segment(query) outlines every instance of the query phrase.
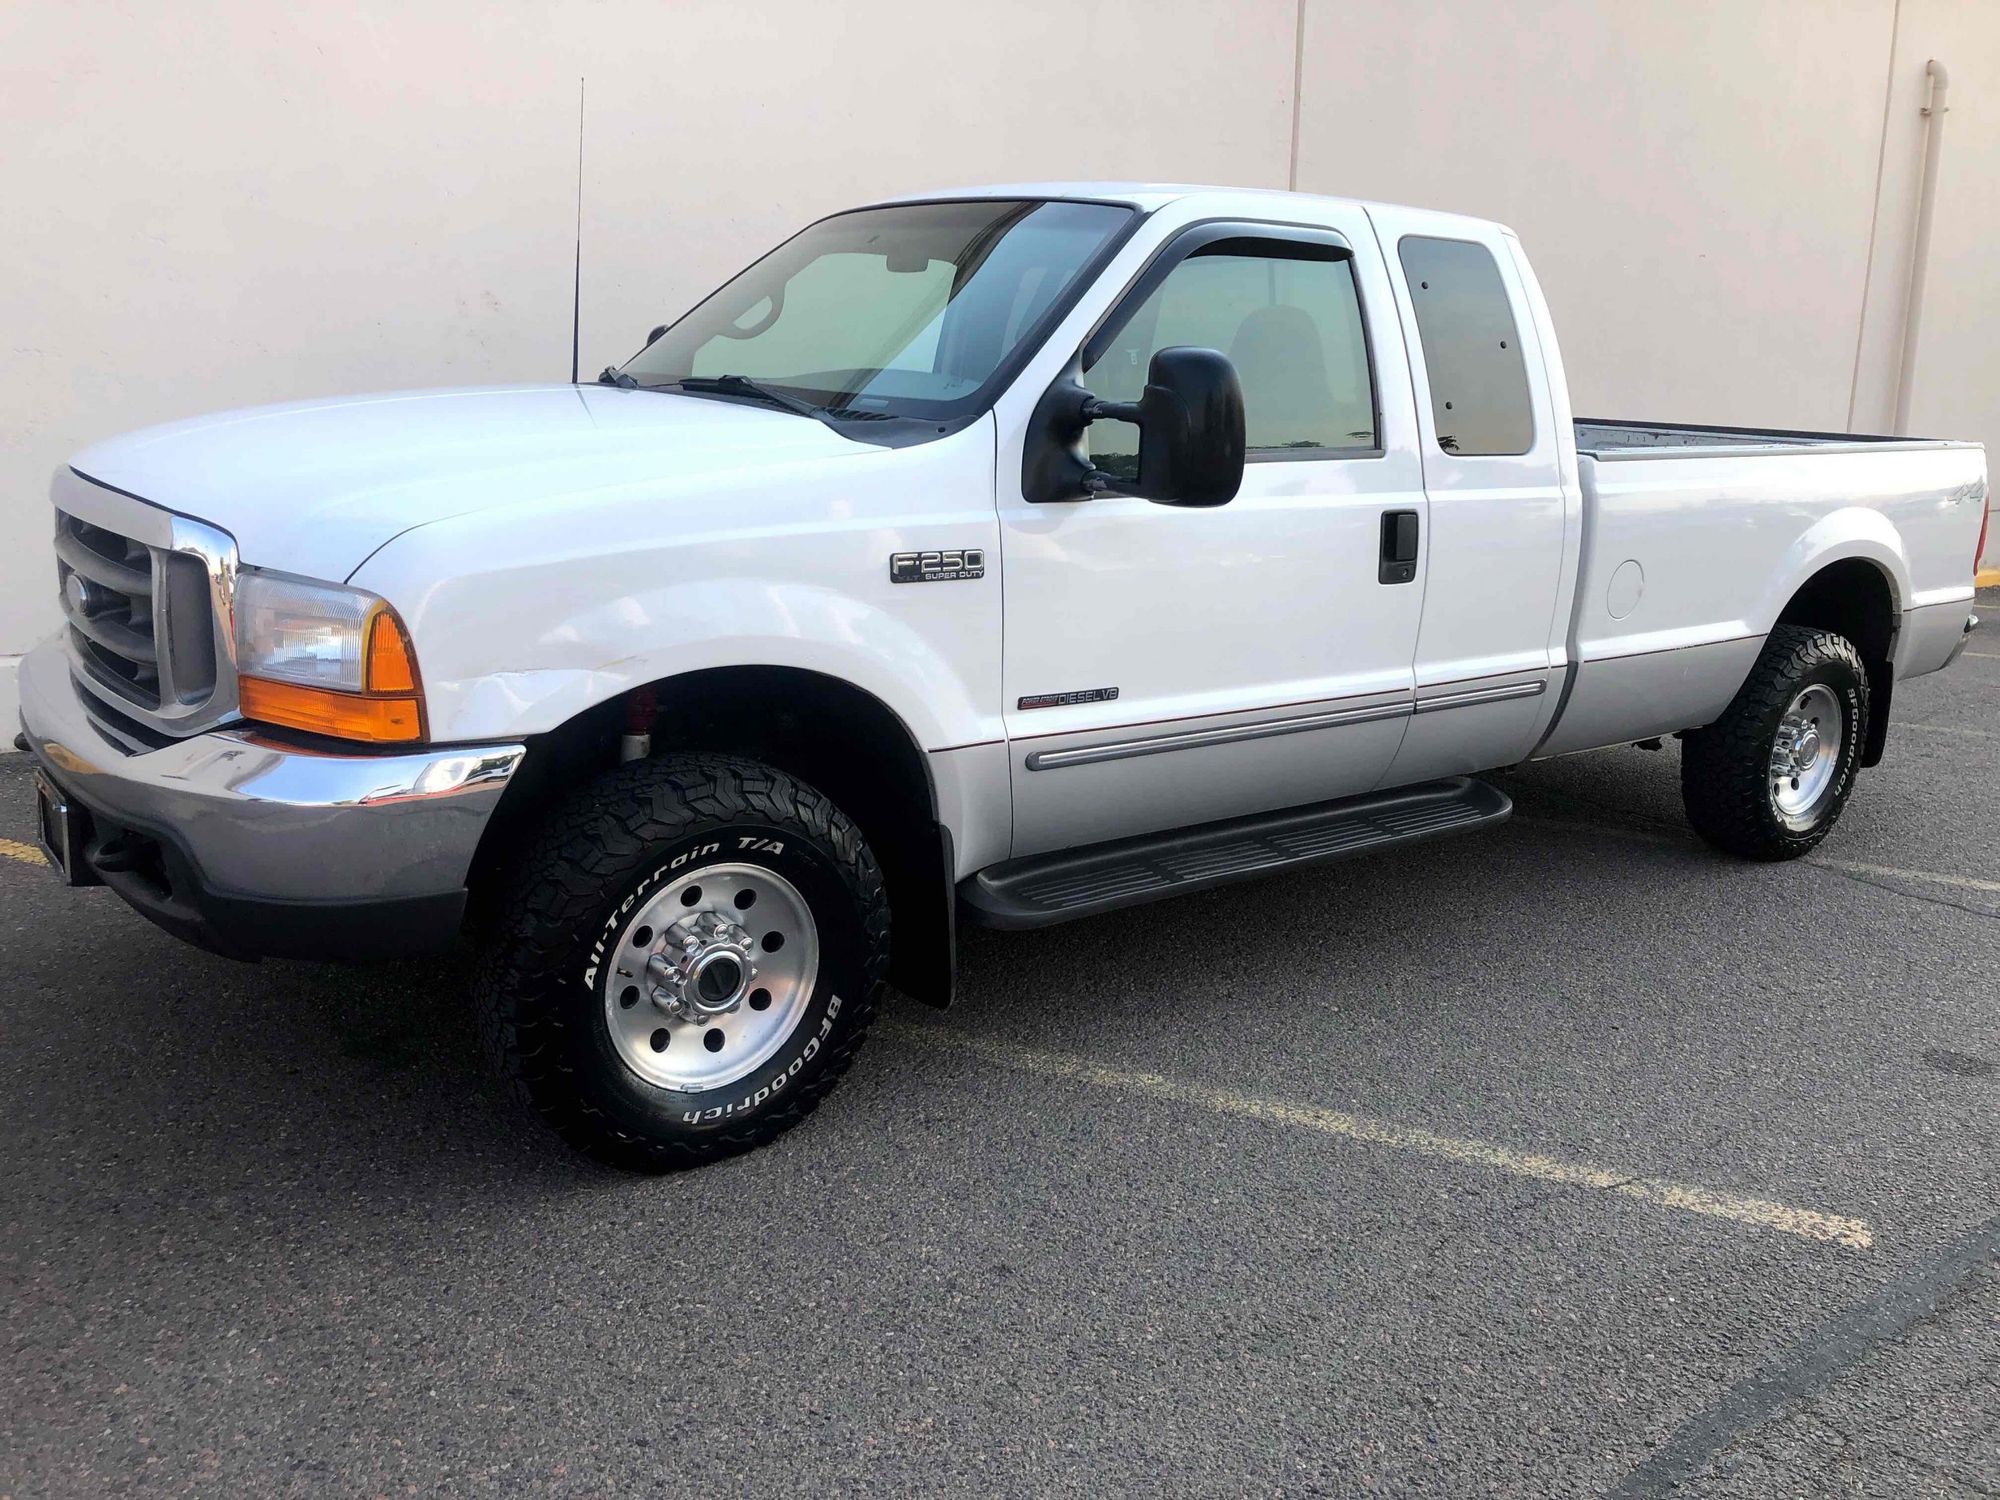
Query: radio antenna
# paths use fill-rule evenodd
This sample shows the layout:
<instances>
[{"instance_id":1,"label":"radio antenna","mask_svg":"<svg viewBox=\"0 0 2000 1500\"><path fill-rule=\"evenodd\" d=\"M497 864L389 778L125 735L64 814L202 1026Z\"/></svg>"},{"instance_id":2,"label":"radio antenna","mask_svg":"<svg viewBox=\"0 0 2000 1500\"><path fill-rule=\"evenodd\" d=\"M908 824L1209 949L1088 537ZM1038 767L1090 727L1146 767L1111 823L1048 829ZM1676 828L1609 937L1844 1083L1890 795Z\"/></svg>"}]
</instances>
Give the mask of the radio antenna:
<instances>
[{"instance_id":1,"label":"radio antenna","mask_svg":"<svg viewBox=\"0 0 2000 1500\"><path fill-rule=\"evenodd\" d=\"M579 384L581 249L581 220L583 197L584 95L584 79L579 77L579 101L574 269L573 274L572 341L571 384Z\"/></svg>"}]
</instances>

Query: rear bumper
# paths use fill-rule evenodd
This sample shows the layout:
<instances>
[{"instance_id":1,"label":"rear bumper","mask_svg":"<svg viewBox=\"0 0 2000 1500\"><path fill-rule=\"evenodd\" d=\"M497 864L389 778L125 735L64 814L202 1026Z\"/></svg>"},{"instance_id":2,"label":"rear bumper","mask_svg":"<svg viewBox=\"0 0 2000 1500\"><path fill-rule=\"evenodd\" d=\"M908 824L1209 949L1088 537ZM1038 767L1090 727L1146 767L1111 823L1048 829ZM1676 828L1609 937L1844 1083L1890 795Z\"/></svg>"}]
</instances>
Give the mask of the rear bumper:
<instances>
[{"instance_id":1,"label":"rear bumper","mask_svg":"<svg viewBox=\"0 0 2000 1500\"><path fill-rule=\"evenodd\" d=\"M1965 649L1980 623L1971 591L1956 590L1957 597L1905 609L1899 621L1895 649L1896 675L1899 680L1928 674L1950 666Z\"/></svg>"},{"instance_id":2,"label":"rear bumper","mask_svg":"<svg viewBox=\"0 0 2000 1500\"><path fill-rule=\"evenodd\" d=\"M1980 626L1980 617L1975 613L1968 613L1960 637L1953 646L1945 662L1945 666L1951 665L1968 646L1974 633Z\"/></svg>"},{"instance_id":3,"label":"rear bumper","mask_svg":"<svg viewBox=\"0 0 2000 1500\"><path fill-rule=\"evenodd\" d=\"M525 751L520 744L457 746L387 754L330 753L278 742L242 726L199 735L135 755L105 736L86 712L59 640L31 651L20 666L21 717L30 752L84 823L78 881L106 883L143 915L179 937L232 957L378 958L434 951L451 941L465 907L466 880L480 836Z\"/></svg>"}]
</instances>

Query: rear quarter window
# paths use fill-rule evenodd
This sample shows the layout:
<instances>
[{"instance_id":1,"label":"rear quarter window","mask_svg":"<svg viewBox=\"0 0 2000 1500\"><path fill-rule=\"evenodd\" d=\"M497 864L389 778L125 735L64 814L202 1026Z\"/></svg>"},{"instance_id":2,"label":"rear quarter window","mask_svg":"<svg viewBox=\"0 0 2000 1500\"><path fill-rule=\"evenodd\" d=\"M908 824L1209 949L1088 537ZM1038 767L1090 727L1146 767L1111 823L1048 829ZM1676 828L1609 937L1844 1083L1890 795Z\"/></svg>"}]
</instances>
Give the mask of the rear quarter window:
<instances>
[{"instance_id":1,"label":"rear quarter window","mask_svg":"<svg viewBox=\"0 0 2000 1500\"><path fill-rule=\"evenodd\" d=\"M1516 325L1499 268L1487 247L1468 241L1410 236L1399 241L1398 252L1412 301L1427 370L1435 428L1441 448L1458 456L1521 455L1533 447L1534 427L1527 377Z\"/></svg>"}]
</instances>

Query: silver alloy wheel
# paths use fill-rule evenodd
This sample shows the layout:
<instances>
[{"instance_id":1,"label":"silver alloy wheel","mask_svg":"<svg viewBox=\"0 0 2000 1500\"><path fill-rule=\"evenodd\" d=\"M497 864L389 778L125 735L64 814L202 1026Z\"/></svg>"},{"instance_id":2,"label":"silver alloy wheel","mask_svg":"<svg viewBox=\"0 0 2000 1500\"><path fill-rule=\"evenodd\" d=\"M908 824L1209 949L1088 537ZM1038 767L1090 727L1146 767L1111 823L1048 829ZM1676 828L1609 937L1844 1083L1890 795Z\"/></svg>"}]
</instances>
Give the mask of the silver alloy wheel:
<instances>
[{"instance_id":1,"label":"silver alloy wheel","mask_svg":"<svg viewBox=\"0 0 2000 1500\"><path fill-rule=\"evenodd\" d=\"M616 960L606 966L604 1001L609 1034L621 1058L649 1084L684 1092L700 1092L731 1084L757 1070L790 1038L809 1002L816 982L819 956L816 926L804 897L786 879L760 865L726 864L703 867L668 883L641 906L619 935Z\"/></svg>"},{"instance_id":2,"label":"silver alloy wheel","mask_svg":"<svg viewBox=\"0 0 2000 1500\"><path fill-rule=\"evenodd\" d=\"M1817 683L1800 690L1784 712L1774 741L1768 769L1773 806L1780 820L1795 832L1811 829L1831 792L1840 762L1845 734L1844 711L1836 694L1829 687Z\"/></svg>"}]
</instances>

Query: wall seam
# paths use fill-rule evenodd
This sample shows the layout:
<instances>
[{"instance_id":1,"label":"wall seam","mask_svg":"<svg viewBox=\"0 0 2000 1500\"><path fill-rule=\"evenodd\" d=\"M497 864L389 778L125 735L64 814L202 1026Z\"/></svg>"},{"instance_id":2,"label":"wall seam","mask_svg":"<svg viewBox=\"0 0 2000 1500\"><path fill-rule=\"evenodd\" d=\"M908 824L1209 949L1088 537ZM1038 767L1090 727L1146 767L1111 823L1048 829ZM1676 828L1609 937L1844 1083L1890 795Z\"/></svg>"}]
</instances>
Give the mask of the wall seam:
<instances>
[{"instance_id":1,"label":"wall seam","mask_svg":"<svg viewBox=\"0 0 2000 1500\"><path fill-rule=\"evenodd\" d=\"M1885 171L1887 139L1889 132L1900 30L1900 12L1902 0L1894 0L1888 60L1869 233L1851 379L1846 428L1851 433L1855 427L1858 391L1878 236Z\"/></svg>"}]
</instances>

